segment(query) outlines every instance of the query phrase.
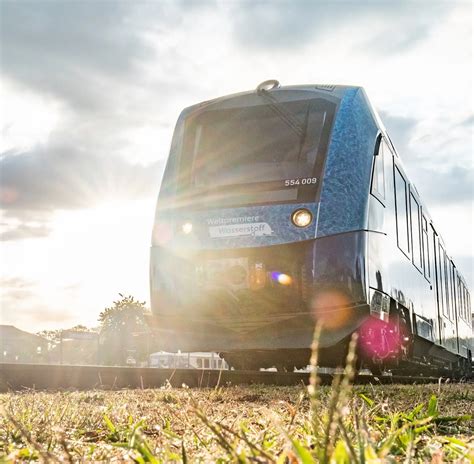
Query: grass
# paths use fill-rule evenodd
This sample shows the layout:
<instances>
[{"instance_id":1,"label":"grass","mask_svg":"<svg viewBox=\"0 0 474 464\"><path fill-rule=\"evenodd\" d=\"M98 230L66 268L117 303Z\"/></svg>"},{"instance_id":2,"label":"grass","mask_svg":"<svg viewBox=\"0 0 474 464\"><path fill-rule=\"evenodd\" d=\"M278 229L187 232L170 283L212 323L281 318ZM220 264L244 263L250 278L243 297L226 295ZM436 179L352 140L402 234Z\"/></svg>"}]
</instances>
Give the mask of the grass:
<instances>
[{"instance_id":1,"label":"grass","mask_svg":"<svg viewBox=\"0 0 474 464\"><path fill-rule=\"evenodd\" d=\"M171 388L168 384L157 390L87 391L40 392L28 391L0 395L0 462L11 462L37 460L48 462L133 461L141 463L181 462L308 463L457 462L474 462L474 422L471 415L474 403L474 390L471 384L449 384L410 386L352 386L354 359L351 351L345 373L336 379L332 387L320 387L314 369L309 387L241 387L229 386L212 389ZM312 365L318 364L313 353Z\"/></svg>"},{"instance_id":2,"label":"grass","mask_svg":"<svg viewBox=\"0 0 474 464\"><path fill-rule=\"evenodd\" d=\"M231 387L197 390L165 388L157 390L94 391L80 392L26 392L0 395L2 413L0 419L0 461L34 460L55 461L105 461L170 462L302 462L441 462L445 461L474 462L474 422L464 415L474 407L473 385L461 384L413 386L357 386L337 401L335 390L328 387L318 387L317 405L312 404L315 399L302 387Z\"/></svg>"}]
</instances>

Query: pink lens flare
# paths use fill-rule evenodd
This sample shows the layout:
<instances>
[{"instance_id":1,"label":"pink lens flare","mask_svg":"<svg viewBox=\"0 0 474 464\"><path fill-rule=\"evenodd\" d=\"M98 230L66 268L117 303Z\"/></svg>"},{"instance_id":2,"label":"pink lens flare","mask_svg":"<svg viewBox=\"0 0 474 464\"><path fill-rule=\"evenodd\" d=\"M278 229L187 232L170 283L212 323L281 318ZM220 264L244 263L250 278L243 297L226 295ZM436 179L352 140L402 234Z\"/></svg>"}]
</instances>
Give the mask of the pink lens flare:
<instances>
[{"instance_id":1,"label":"pink lens flare","mask_svg":"<svg viewBox=\"0 0 474 464\"><path fill-rule=\"evenodd\" d=\"M395 358L401 355L408 339L398 324L392 321L386 322L382 320L369 317L362 325L359 329L359 345L361 350L364 355L371 358L380 359Z\"/></svg>"}]
</instances>

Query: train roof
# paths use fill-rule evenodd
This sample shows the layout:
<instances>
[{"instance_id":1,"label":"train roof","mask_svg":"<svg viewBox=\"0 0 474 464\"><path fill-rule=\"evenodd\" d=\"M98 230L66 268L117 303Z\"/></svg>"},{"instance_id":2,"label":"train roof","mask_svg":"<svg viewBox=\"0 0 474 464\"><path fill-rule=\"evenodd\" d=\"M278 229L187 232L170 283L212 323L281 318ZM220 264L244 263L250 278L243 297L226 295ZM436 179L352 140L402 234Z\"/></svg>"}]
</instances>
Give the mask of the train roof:
<instances>
[{"instance_id":1,"label":"train roof","mask_svg":"<svg viewBox=\"0 0 474 464\"><path fill-rule=\"evenodd\" d=\"M282 86L276 81L265 81L255 88L256 89L226 95L192 105L184 109L182 114L187 114L193 111L204 107L236 98L253 95L258 93L262 85L268 82L273 82L277 83L277 86L265 90L273 92L286 91L312 92L326 95L341 99L345 92L351 89L359 89L363 90L363 87L359 86L324 84L308 84L298 85Z\"/></svg>"}]
</instances>

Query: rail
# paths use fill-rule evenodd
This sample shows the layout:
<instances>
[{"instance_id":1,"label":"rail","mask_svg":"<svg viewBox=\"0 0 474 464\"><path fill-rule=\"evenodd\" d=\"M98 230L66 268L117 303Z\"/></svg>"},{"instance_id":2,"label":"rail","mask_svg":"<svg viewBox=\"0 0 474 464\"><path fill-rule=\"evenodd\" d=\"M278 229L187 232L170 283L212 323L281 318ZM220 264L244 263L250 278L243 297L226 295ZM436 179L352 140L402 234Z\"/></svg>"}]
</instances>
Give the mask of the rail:
<instances>
[{"instance_id":1,"label":"rail","mask_svg":"<svg viewBox=\"0 0 474 464\"><path fill-rule=\"evenodd\" d=\"M177 387L185 385L191 388L257 384L281 386L286 386L307 384L309 379L309 373L305 372L284 373L280 372L195 369L173 369L122 367L22 364L0 364L0 391L16 391L24 389L51 390L74 389L80 390L99 389L148 388L159 388L166 385ZM354 380L354 384L406 384L435 383L441 379L437 377L417 377L393 375L376 376L361 374L356 376ZM323 385L330 385L335 375L322 373L318 375Z\"/></svg>"}]
</instances>

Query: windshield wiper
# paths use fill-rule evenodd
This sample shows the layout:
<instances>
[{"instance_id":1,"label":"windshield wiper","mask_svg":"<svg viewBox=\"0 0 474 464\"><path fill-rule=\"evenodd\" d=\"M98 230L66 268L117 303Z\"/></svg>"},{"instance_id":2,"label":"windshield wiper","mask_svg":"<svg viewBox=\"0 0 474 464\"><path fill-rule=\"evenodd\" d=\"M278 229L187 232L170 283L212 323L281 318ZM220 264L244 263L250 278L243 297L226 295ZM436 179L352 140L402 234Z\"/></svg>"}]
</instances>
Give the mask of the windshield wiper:
<instances>
[{"instance_id":1,"label":"windshield wiper","mask_svg":"<svg viewBox=\"0 0 474 464\"><path fill-rule=\"evenodd\" d=\"M302 128L297 118L292 113L282 106L280 102L271 95L267 90L262 89L257 91L258 95L263 96L269 103L270 108L277 114L280 118L298 137L301 140L302 137L306 135L306 127ZM307 119L306 124L307 126Z\"/></svg>"}]
</instances>

